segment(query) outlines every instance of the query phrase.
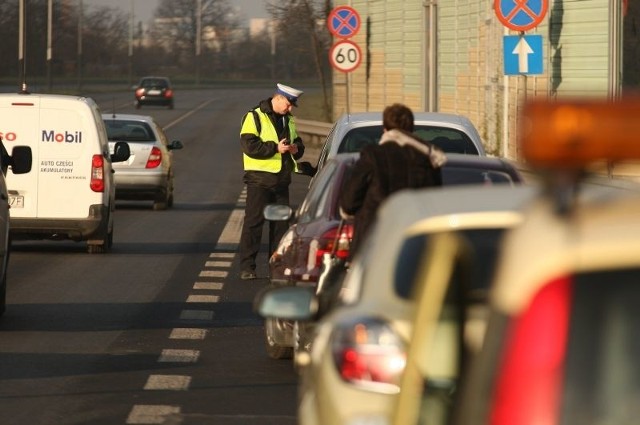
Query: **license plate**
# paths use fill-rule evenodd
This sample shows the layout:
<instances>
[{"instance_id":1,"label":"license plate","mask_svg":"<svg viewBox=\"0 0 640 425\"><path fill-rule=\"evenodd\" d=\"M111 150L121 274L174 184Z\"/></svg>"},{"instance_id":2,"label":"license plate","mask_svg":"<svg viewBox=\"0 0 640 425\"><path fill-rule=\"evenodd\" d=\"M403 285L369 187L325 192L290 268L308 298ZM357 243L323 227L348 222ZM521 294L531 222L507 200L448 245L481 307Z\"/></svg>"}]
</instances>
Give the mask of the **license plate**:
<instances>
[{"instance_id":1,"label":"license plate","mask_svg":"<svg viewBox=\"0 0 640 425\"><path fill-rule=\"evenodd\" d=\"M24 208L24 196L20 195L9 195L9 206L12 208Z\"/></svg>"},{"instance_id":2,"label":"license plate","mask_svg":"<svg viewBox=\"0 0 640 425\"><path fill-rule=\"evenodd\" d=\"M153 90L149 90L148 93L150 95L160 95L161 93L161 91L156 89L151 89Z\"/></svg>"}]
</instances>

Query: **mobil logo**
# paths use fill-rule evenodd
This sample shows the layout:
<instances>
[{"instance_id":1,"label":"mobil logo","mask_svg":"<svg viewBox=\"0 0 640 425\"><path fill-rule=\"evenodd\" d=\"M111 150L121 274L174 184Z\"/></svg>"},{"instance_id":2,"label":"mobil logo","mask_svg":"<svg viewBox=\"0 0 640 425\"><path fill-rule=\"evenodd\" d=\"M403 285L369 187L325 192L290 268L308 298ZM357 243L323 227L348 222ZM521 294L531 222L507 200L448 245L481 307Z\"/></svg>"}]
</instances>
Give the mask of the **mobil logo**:
<instances>
[{"instance_id":1,"label":"mobil logo","mask_svg":"<svg viewBox=\"0 0 640 425\"><path fill-rule=\"evenodd\" d=\"M42 142L72 143L82 143L82 131L70 131L58 132L54 130L42 130Z\"/></svg>"},{"instance_id":2,"label":"mobil logo","mask_svg":"<svg viewBox=\"0 0 640 425\"><path fill-rule=\"evenodd\" d=\"M9 132L0 131L0 140L10 142L17 140L17 135L15 132L7 131Z\"/></svg>"}]
</instances>

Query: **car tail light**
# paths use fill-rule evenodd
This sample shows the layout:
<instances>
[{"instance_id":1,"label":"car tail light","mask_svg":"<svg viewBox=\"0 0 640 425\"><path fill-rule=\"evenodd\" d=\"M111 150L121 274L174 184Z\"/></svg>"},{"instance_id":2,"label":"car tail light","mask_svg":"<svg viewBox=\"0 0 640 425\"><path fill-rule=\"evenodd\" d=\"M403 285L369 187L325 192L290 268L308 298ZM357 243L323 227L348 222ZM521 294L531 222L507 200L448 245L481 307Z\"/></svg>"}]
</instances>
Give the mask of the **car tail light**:
<instances>
[{"instance_id":1,"label":"car tail light","mask_svg":"<svg viewBox=\"0 0 640 425\"><path fill-rule=\"evenodd\" d=\"M105 187L104 176L104 159L102 155L93 155L92 160L90 187L94 192L103 192Z\"/></svg>"},{"instance_id":2,"label":"car tail light","mask_svg":"<svg viewBox=\"0 0 640 425\"><path fill-rule=\"evenodd\" d=\"M135 93L136 97L142 97L145 93L145 89L143 88L138 88Z\"/></svg>"},{"instance_id":3,"label":"car tail light","mask_svg":"<svg viewBox=\"0 0 640 425\"><path fill-rule=\"evenodd\" d=\"M166 89L164 92L164 97L168 99L171 99L173 96L173 91L170 89Z\"/></svg>"},{"instance_id":4,"label":"car tail light","mask_svg":"<svg viewBox=\"0 0 640 425\"><path fill-rule=\"evenodd\" d=\"M147 161L145 169L146 168L155 168L157 167L161 164L162 160L162 153L159 148L154 146L151 151Z\"/></svg>"},{"instance_id":5,"label":"car tail light","mask_svg":"<svg viewBox=\"0 0 640 425\"><path fill-rule=\"evenodd\" d=\"M405 346L400 337L385 321L374 318L366 318L339 325L332 334L332 350L334 362L341 378L346 381L354 384L367 386L372 390L396 393L399 389L400 376L406 362L406 353Z\"/></svg>"},{"instance_id":6,"label":"car tail light","mask_svg":"<svg viewBox=\"0 0 640 425\"><path fill-rule=\"evenodd\" d=\"M569 277L562 277L551 282L538 292L523 314L513 320L507 332L507 337L500 366L491 413L491 425L553 425L559 423L559 414L561 383L563 375L566 350L572 292L572 283Z\"/></svg>"},{"instance_id":7,"label":"car tail light","mask_svg":"<svg viewBox=\"0 0 640 425\"><path fill-rule=\"evenodd\" d=\"M353 235L353 226L350 224L344 224L338 235L339 226L337 225L333 228L327 231L318 238L310 246L308 264L315 264L316 267L321 267L324 253L332 253L334 249L334 245L336 246L335 253L336 257L342 259L347 259L349 254L350 245Z\"/></svg>"}]
</instances>

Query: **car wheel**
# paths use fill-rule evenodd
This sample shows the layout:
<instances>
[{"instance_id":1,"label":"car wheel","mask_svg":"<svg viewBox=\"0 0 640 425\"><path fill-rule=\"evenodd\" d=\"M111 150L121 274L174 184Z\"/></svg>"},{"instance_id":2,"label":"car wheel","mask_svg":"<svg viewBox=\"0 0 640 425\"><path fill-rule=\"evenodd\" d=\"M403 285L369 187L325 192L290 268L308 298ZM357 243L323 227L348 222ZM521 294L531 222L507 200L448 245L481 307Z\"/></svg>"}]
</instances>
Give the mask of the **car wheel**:
<instances>
[{"instance_id":1,"label":"car wheel","mask_svg":"<svg viewBox=\"0 0 640 425\"><path fill-rule=\"evenodd\" d=\"M170 109L174 109L174 104L172 101L170 104L169 102L168 108Z\"/></svg>"},{"instance_id":2,"label":"car wheel","mask_svg":"<svg viewBox=\"0 0 640 425\"><path fill-rule=\"evenodd\" d=\"M136 109L140 109L141 107L141 103L139 102L135 102L135 107Z\"/></svg>"},{"instance_id":3,"label":"car wheel","mask_svg":"<svg viewBox=\"0 0 640 425\"><path fill-rule=\"evenodd\" d=\"M265 342L265 346L268 356L273 359L283 359L292 358L293 352L293 348L279 345L275 341L276 334L282 327L282 323L278 319L268 318L265 321L264 330Z\"/></svg>"}]
</instances>

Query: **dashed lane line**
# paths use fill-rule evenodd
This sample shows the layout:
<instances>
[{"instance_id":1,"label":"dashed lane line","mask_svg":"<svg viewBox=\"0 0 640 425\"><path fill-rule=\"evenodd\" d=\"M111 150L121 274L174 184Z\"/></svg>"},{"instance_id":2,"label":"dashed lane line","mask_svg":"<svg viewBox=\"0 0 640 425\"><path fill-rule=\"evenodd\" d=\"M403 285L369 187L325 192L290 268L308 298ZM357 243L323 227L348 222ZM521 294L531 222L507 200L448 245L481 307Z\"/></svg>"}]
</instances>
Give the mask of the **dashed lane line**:
<instances>
[{"instance_id":1,"label":"dashed lane line","mask_svg":"<svg viewBox=\"0 0 640 425\"><path fill-rule=\"evenodd\" d=\"M179 391L184 391L188 390L191 382L191 376L171 375L150 375L144 387L144 390L156 390Z\"/></svg>"},{"instance_id":2,"label":"dashed lane line","mask_svg":"<svg viewBox=\"0 0 640 425\"><path fill-rule=\"evenodd\" d=\"M161 405L134 405L126 421L127 424L164 424L168 416L181 414L181 409L179 406Z\"/></svg>"},{"instance_id":3,"label":"dashed lane line","mask_svg":"<svg viewBox=\"0 0 640 425\"><path fill-rule=\"evenodd\" d=\"M170 339L191 340L203 340L207 336L208 330L200 328L173 328L169 337Z\"/></svg>"},{"instance_id":4,"label":"dashed lane line","mask_svg":"<svg viewBox=\"0 0 640 425\"><path fill-rule=\"evenodd\" d=\"M200 350L178 349L163 349L161 354L157 362L164 362L187 363L193 363L197 361L200 354Z\"/></svg>"}]
</instances>

